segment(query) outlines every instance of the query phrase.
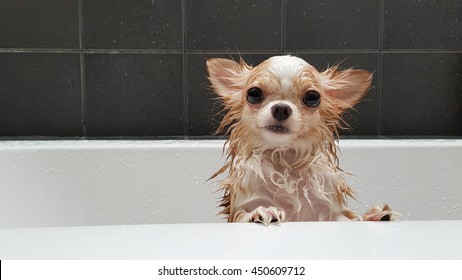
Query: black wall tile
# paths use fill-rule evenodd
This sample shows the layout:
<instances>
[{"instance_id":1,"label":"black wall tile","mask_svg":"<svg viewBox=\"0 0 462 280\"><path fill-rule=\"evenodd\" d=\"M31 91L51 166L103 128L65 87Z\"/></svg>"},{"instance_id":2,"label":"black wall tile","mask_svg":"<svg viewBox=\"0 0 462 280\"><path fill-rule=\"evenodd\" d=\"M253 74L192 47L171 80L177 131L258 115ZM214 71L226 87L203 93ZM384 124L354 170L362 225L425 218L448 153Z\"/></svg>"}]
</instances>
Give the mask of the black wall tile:
<instances>
[{"instance_id":1,"label":"black wall tile","mask_svg":"<svg viewBox=\"0 0 462 280\"><path fill-rule=\"evenodd\" d=\"M155 1L137 0L130 1L110 0L83 0L83 38L84 48L91 49L161 49L182 50L183 43L182 16L182 0L159 0Z\"/></svg>"},{"instance_id":2,"label":"black wall tile","mask_svg":"<svg viewBox=\"0 0 462 280\"><path fill-rule=\"evenodd\" d=\"M80 63L79 54L47 53L0 53L0 136L83 136L83 123L80 78Z\"/></svg>"},{"instance_id":3,"label":"black wall tile","mask_svg":"<svg viewBox=\"0 0 462 280\"><path fill-rule=\"evenodd\" d=\"M267 1L255 0L246 1L238 0L187 0L186 15L186 50L213 50L222 51L227 50L234 51L257 50L282 50L281 28L282 24L282 0L265 0Z\"/></svg>"},{"instance_id":4,"label":"black wall tile","mask_svg":"<svg viewBox=\"0 0 462 280\"><path fill-rule=\"evenodd\" d=\"M323 71L335 65L340 64L339 69L345 69L349 68L364 69L373 73L373 80L371 86L366 96L352 109L345 112L344 121L350 126L348 130L341 131L341 135L348 135L365 136L376 135L378 131L378 82L378 63L379 53L340 53L334 54L330 53L318 54L311 54L293 53L296 55L304 59L319 71Z\"/></svg>"},{"instance_id":5,"label":"black wall tile","mask_svg":"<svg viewBox=\"0 0 462 280\"><path fill-rule=\"evenodd\" d=\"M386 135L411 136L449 136L462 135L462 53L417 53L415 54L384 54L383 61L383 68L382 97L381 134Z\"/></svg>"},{"instance_id":6,"label":"black wall tile","mask_svg":"<svg viewBox=\"0 0 462 280\"><path fill-rule=\"evenodd\" d=\"M79 49L79 44L78 0L69 0L65 1L59 0L42 0L38 1L20 0L2 0L0 3L0 48L52 48L59 49L70 48Z\"/></svg>"},{"instance_id":7,"label":"black wall tile","mask_svg":"<svg viewBox=\"0 0 462 280\"><path fill-rule=\"evenodd\" d=\"M188 54L187 59L187 89L188 95L187 99L188 105L188 135L193 136L213 136L224 115L222 102L209 86L211 86L207 78L206 60L210 58L227 58L239 61L240 55L220 54L214 54L199 53L195 54ZM272 56L277 55L277 53L267 54L241 54L241 56L247 64L255 66Z\"/></svg>"},{"instance_id":8,"label":"black wall tile","mask_svg":"<svg viewBox=\"0 0 462 280\"><path fill-rule=\"evenodd\" d=\"M230 56L224 55L188 54L186 58L187 60L187 89L188 131L188 135L193 136L212 136L218 127L222 117L220 114L223 108L221 102L209 87L210 84L207 79L206 60L207 58L220 57L230 58Z\"/></svg>"},{"instance_id":9,"label":"black wall tile","mask_svg":"<svg viewBox=\"0 0 462 280\"><path fill-rule=\"evenodd\" d=\"M379 49L380 1L360 0L345 0L331 1L309 0L286 0L285 5L286 12L285 23L285 50L295 51L300 50L321 50L344 49Z\"/></svg>"},{"instance_id":10,"label":"black wall tile","mask_svg":"<svg viewBox=\"0 0 462 280\"><path fill-rule=\"evenodd\" d=\"M173 136L184 135L184 104L183 81L183 54L88 54L85 55L86 123L88 136Z\"/></svg>"},{"instance_id":11,"label":"black wall tile","mask_svg":"<svg viewBox=\"0 0 462 280\"><path fill-rule=\"evenodd\" d=\"M446 1L430 0L405 0L395 1L385 0L383 45L385 49L462 49L462 0L450 0Z\"/></svg>"},{"instance_id":12,"label":"black wall tile","mask_svg":"<svg viewBox=\"0 0 462 280\"><path fill-rule=\"evenodd\" d=\"M373 88L369 90L366 99L347 112L345 118L352 131L342 131L341 135L366 136L378 135L411 137L426 136L462 136L462 58L462 0L341 0L333 1L311 0L137 0L130 1L50 0L35 1L20 0L2 0L0 7L0 136L85 136L100 137L123 136L129 137L148 136L212 136L223 116L218 115L223 107L208 87L205 59L212 57L233 57L238 61L240 51L246 61L255 65L271 56L290 52L304 59L321 70L341 61L341 68L363 68L374 72Z\"/></svg>"}]
</instances>

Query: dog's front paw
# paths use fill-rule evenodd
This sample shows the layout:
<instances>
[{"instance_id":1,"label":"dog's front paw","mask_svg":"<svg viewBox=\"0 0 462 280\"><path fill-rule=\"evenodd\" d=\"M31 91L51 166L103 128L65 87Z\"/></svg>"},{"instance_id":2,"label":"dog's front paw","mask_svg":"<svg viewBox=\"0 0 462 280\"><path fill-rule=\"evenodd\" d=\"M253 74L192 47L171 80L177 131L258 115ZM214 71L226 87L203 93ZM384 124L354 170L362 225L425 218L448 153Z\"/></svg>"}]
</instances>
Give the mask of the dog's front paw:
<instances>
[{"instance_id":1,"label":"dog's front paw","mask_svg":"<svg viewBox=\"0 0 462 280\"><path fill-rule=\"evenodd\" d=\"M260 206L254 210L246 215L245 214L245 218L241 221L246 222L252 222L261 223L267 226L271 223L280 223L285 221L285 212L282 210L275 207L269 207L267 208L265 207Z\"/></svg>"},{"instance_id":2,"label":"dog's front paw","mask_svg":"<svg viewBox=\"0 0 462 280\"><path fill-rule=\"evenodd\" d=\"M364 214L363 219L365 221L393 221L397 220L397 216L393 211L389 205L385 204L381 205L378 205L374 207L369 210Z\"/></svg>"},{"instance_id":3,"label":"dog's front paw","mask_svg":"<svg viewBox=\"0 0 462 280\"><path fill-rule=\"evenodd\" d=\"M280 223L285 221L285 212L282 210L275 207L268 207L268 208L260 206L256 209L250 213L250 220L248 221L253 222L262 223L267 226L271 223Z\"/></svg>"}]
</instances>

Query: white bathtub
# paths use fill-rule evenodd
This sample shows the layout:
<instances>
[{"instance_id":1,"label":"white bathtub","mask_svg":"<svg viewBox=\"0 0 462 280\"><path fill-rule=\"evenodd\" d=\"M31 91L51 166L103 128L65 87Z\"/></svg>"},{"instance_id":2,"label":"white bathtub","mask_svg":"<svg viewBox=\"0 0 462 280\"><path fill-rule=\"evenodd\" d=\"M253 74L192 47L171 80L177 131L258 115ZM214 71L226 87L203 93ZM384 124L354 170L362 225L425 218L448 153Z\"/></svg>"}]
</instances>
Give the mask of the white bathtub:
<instances>
[{"instance_id":1,"label":"white bathtub","mask_svg":"<svg viewBox=\"0 0 462 280\"><path fill-rule=\"evenodd\" d=\"M357 201L351 200L350 205L360 213L376 203L388 203L408 220L396 223L293 223L267 227L251 224L228 224L217 214L220 196L215 183L205 180L223 164L222 141L0 141L0 259L23 258L118 259L135 258L316 258L462 258L462 140L341 140L340 167L353 174L347 179L357 192ZM283 239L285 244L269 246L235 248L236 238L252 243L279 244ZM360 249L357 242L373 244ZM326 242L309 242L323 237Z\"/></svg>"}]
</instances>

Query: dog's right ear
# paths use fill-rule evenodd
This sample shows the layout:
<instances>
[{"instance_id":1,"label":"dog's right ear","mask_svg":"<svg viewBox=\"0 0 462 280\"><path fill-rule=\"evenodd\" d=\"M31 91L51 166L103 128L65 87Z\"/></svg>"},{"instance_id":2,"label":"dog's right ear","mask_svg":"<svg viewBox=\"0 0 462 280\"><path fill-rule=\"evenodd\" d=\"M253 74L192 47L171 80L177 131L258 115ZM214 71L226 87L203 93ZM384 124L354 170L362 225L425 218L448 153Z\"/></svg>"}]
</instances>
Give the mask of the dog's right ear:
<instances>
[{"instance_id":1,"label":"dog's right ear","mask_svg":"<svg viewBox=\"0 0 462 280\"><path fill-rule=\"evenodd\" d=\"M225 102L238 102L241 100L242 90L246 82L248 74L250 73L251 67L247 65L241 58L239 63L229 59L217 58L207 60L206 64L209 76L208 78L215 92L222 97Z\"/></svg>"}]
</instances>

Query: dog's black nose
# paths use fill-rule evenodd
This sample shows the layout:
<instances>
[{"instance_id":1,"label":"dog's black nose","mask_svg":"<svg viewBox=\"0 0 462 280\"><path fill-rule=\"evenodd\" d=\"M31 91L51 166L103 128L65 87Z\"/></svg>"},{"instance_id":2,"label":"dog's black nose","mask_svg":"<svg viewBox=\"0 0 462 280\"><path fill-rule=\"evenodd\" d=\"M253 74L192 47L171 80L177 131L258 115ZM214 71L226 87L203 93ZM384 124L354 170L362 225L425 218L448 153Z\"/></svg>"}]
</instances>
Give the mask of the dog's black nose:
<instances>
[{"instance_id":1,"label":"dog's black nose","mask_svg":"<svg viewBox=\"0 0 462 280\"><path fill-rule=\"evenodd\" d=\"M277 104L271 107L271 112L274 118L280 121L287 120L285 119L289 118L292 113L292 111L291 107L285 104Z\"/></svg>"}]
</instances>

